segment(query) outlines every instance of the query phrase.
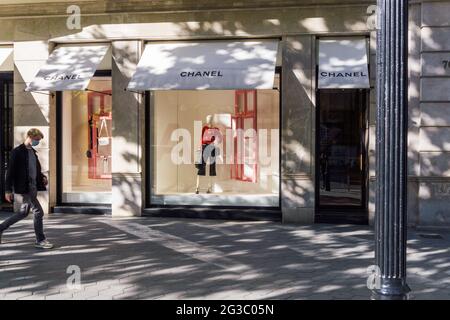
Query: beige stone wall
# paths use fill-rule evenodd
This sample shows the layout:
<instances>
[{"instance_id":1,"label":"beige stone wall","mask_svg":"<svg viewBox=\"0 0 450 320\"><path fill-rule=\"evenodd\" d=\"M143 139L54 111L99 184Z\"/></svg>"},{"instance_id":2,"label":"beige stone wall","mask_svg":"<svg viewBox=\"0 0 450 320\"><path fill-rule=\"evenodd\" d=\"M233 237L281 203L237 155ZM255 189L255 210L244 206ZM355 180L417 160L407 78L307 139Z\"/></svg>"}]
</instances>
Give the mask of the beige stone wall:
<instances>
[{"instance_id":1,"label":"beige stone wall","mask_svg":"<svg viewBox=\"0 0 450 320\"><path fill-rule=\"evenodd\" d=\"M111 0L79 0L75 2L71 0L0 0L0 17L44 15L64 15L68 6L74 4L80 6L82 10L91 14L105 14L143 12L172 12L176 11L183 12L196 11L211 12L221 10L228 10L233 11L251 8L252 10L264 8L269 8L273 9L323 5L335 4L340 5L344 4L349 6L374 3L376 1L370 0L347 0L343 1L335 0L253 0L249 1L233 0L214 1L208 0L179 0L175 1L159 0L129 0L125 1Z\"/></svg>"},{"instance_id":2,"label":"beige stone wall","mask_svg":"<svg viewBox=\"0 0 450 320\"><path fill-rule=\"evenodd\" d=\"M315 6L280 8L275 10L271 8L232 10L227 10L187 12L158 12L144 11L137 13L133 11L128 13L92 14L87 11L82 11L81 22L82 30L68 30L66 26L67 16L64 11L59 10L57 14L36 18L29 16L23 16L15 18L3 17L0 32L0 42L27 40L41 40L46 41L52 38L55 42L70 41L84 41L120 39L172 39L226 36L233 37L276 36L304 33L330 33L337 34L351 32L367 33L367 7L371 2L362 1L363 5L329 5L325 7Z\"/></svg>"},{"instance_id":3,"label":"beige stone wall","mask_svg":"<svg viewBox=\"0 0 450 320\"><path fill-rule=\"evenodd\" d=\"M68 30L66 26L68 1L33 1L23 0L21 5L16 1L0 1L0 44L15 45L15 80L16 84L15 119L17 143L27 126L38 126L55 138L54 100L44 95L23 93L24 83L30 81L45 60L54 43L107 41L112 43L114 60L113 67L113 116L114 120L113 163L113 212L119 215L140 214L143 206L145 160L142 152L145 139L144 130L144 109L142 96L122 91L139 60L144 40L279 37L282 41L283 60L282 141L282 204L284 221L310 223L314 221L315 71L315 38L322 35L366 35L371 37L370 61L372 86L368 116L369 172L369 209L371 222L374 216L375 174L375 116L376 34L368 28L367 21L369 17L368 6L377 1L295 1L291 0L273 1L178 1L169 3L162 1L78 1L82 10L82 30ZM444 205L450 196L449 142L450 124L449 112L450 104L450 68L444 70L442 60L450 56L450 24L448 16L450 1L411 1L410 26L410 85L409 216L410 224L427 224L442 220L445 224L449 216ZM40 152L45 168L51 168L51 204L55 203L56 177L54 140L48 140L50 144L42 146ZM36 13L44 16L34 17Z\"/></svg>"},{"instance_id":4,"label":"beige stone wall","mask_svg":"<svg viewBox=\"0 0 450 320\"><path fill-rule=\"evenodd\" d=\"M315 39L312 35L284 37L283 41L283 68L282 91L282 120L281 169L282 209L284 222L307 223L313 223L315 203L314 191L315 185L315 159L314 154L315 138Z\"/></svg>"},{"instance_id":5,"label":"beige stone wall","mask_svg":"<svg viewBox=\"0 0 450 320\"><path fill-rule=\"evenodd\" d=\"M421 64L420 60L421 42L421 20L422 8L421 4L415 4L410 7L409 28L409 116L410 118L408 127L409 133L408 160L408 173L409 177L408 186L408 224L411 226L418 224L419 209L418 206L418 181L416 177L419 175L419 165L418 160L419 150L417 141L420 131L420 84Z\"/></svg>"},{"instance_id":6,"label":"beige stone wall","mask_svg":"<svg viewBox=\"0 0 450 320\"><path fill-rule=\"evenodd\" d=\"M346 34L353 35L368 34L366 22L368 17L367 6L371 1L352 1L361 5L329 5L323 8L309 5L318 2L304 1L285 1L277 6L287 5L274 11L272 2L260 1L266 5L256 10L245 5L239 10L235 9L241 5L234 2L227 7L214 11L158 12L136 12L136 7L127 14L117 13L82 16L82 30L69 31L65 26L67 18L60 3L48 5L47 11L49 15L46 19L29 17L13 18L3 17L4 27L0 31L0 42L41 41L43 46L54 43L112 41L114 58L113 71L113 116L114 120L113 163L113 213L118 215L139 214L142 208L143 174L142 157L143 131L141 97L122 91L139 59L139 40L162 39L166 40L226 37L252 38L259 37L282 37L283 63L283 136L282 181L283 187L282 202L284 221L310 223L314 221L314 194L315 78L315 35L332 34ZM29 61L30 73L34 74L41 65L42 59ZM80 8L93 12L102 8L87 1ZM48 105L48 96L41 95L47 102L35 102L35 105ZM185 5L193 2L181 1L179 5ZM56 187L52 184L52 190L56 191ZM52 176L57 177L54 169ZM55 199L52 192L53 205Z\"/></svg>"},{"instance_id":7,"label":"beige stone wall","mask_svg":"<svg viewBox=\"0 0 450 320\"><path fill-rule=\"evenodd\" d=\"M411 62L416 67L414 71L415 75L420 77L420 87L412 92L419 93L415 98L417 111L411 114L413 125L416 129L410 146L414 151L414 173L416 188L418 195L417 200L418 204L417 224L423 226L433 225L438 226L450 226L450 210L448 205L450 200L450 68L450 1L431 3L422 3L420 25L416 32L420 32L420 60ZM449 61L449 65L445 68L444 61Z\"/></svg>"},{"instance_id":8,"label":"beige stone wall","mask_svg":"<svg viewBox=\"0 0 450 320\"><path fill-rule=\"evenodd\" d=\"M112 67L113 95L112 100L113 108L112 113L113 121L112 164L112 214L115 216L121 216L140 215L142 211L144 201L143 196L145 194L143 189L144 181L142 166L143 157L142 148L143 136L144 132L141 127L140 121L144 113L143 99L140 95L130 92L124 90L135 71L142 49L142 45L141 41L113 41L112 46L113 62Z\"/></svg>"},{"instance_id":9,"label":"beige stone wall","mask_svg":"<svg viewBox=\"0 0 450 320\"><path fill-rule=\"evenodd\" d=\"M450 167L449 149L446 143L448 135L448 122L450 91L450 69L444 69L442 63L446 58L450 59L450 23L448 17L450 10L450 1L411 1L409 23L409 135L408 158L408 225L413 226L450 226L450 211L446 208L450 195L449 173ZM371 105L369 149L370 163L370 180L369 215L372 224L375 211L375 137L376 97L372 89ZM374 55L376 50L376 46L372 48Z\"/></svg>"}]
</instances>

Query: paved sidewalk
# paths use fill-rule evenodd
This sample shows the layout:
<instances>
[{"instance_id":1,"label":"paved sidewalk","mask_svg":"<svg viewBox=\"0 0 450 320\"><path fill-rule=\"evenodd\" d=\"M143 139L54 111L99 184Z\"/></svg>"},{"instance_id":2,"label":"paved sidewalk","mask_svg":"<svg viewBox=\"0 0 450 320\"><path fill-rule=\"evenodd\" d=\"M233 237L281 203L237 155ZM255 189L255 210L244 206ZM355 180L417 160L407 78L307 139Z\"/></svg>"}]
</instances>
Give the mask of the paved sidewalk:
<instances>
[{"instance_id":1,"label":"paved sidewalk","mask_svg":"<svg viewBox=\"0 0 450 320\"><path fill-rule=\"evenodd\" d=\"M270 222L232 222L228 221L142 218L113 219L109 217L78 215L53 215L45 221L47 235L58 247L51 251L40 251L33 247L34 237L31 219L24 220L4 234L5 243L0 246L0 299L369 299L370 293L366 287L366 270L373 262L373 234L369 227L320 225L308 226L293 226ZM423 234L431 233L411 231L408 243L408 281L414 292L414 299L450 299L450 233L440 233L443 239L424 238ZM81 269L81 287L77 289L67 287L67 268L74 265ZM0 220L6 218L6 214L0 214Z\"/></svg>"}]
</instances>

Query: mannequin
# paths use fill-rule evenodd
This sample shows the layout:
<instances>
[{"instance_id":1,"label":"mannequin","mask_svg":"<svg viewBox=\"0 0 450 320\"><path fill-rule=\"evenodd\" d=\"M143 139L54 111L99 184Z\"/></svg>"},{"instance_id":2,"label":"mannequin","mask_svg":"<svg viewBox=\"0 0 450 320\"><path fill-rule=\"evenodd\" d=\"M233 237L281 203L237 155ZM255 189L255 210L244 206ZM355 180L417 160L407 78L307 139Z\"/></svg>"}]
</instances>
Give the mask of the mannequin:
<instances>
[{"instance_id":1,"label":"mannequin","mask_svg":"<svg viewBox=\"0 0 450 320\"><path fill-rule=\"evenodd\" d=\"M207 193L211 193L213 188L213 179L216 175L216 158L218 154L217 144L221 141L222 137L219 129L214 126L212 114L206 117L206 122L202 129L201 146L202 155L201 159L201 163L197 165L198 171L197 175L196 194L199 194L200 182L200 176L206 176L207 167L209 167L209 173L208 186Z\"/></svg>"}]
</instances>

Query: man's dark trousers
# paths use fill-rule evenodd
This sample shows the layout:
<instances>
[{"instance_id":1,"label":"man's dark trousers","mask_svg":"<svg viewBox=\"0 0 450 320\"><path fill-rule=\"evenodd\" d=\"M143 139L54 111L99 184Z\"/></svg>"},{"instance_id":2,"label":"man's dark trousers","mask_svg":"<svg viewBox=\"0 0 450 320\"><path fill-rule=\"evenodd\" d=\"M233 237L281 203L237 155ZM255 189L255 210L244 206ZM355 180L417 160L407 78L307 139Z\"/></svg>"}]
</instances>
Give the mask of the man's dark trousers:
<instances>
[{"instance_id":1,"label":"man's dark trousers","mask_svg":"<svg viewBox=\"0 0 450 320\"><path fill-rule=\"evenodd\" d=\"M30 192L27 194L15 194L14 198L20 205L20 211L9 218L3 222L0 226L0 233L7 229L14 224L21 220L25 218L29 215L30 209L34 215L34 226L36 237L37 242L40 242L46 239L43 229L43 219L44 213L42 208L37 198L37 192L36 188L30 187Z\"/></svg>"}]
</instances>

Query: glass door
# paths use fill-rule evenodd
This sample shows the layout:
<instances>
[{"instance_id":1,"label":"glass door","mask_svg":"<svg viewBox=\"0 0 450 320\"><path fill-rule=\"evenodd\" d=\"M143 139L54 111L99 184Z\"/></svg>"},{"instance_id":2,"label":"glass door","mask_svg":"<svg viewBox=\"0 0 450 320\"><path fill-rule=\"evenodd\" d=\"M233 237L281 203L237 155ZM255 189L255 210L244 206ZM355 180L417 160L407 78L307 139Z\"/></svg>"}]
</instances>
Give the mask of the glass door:
<instances>
[{"instance_id":1,"label":"glass door","mask_svg":"<svg viewBox=\"0 0 450 320\"><path fill-rule=\"evenodd\" d=\"M9 162L9 156L13 146L13 129L12 125L13 121L13 72L4 73L0 72L0 121L1 127L0 150L0 172L1 176L0 189L0 205L2 209L5 207L9 208L10 206L5 200L5 191L4 187L6 172Z\"/></svg>"},{"instance_id":2,"label":"glass door","mask_svg":"<svg viewBox=\"0 0 450 320\"><path fill-rule=\"evenodd\" d=\"M327 211L350 215L360 214L365 217L366 197L366 116L367 90L319 90L319 100L318 157L318 198L320 215Z\"/></svg>"}]
</instances>

